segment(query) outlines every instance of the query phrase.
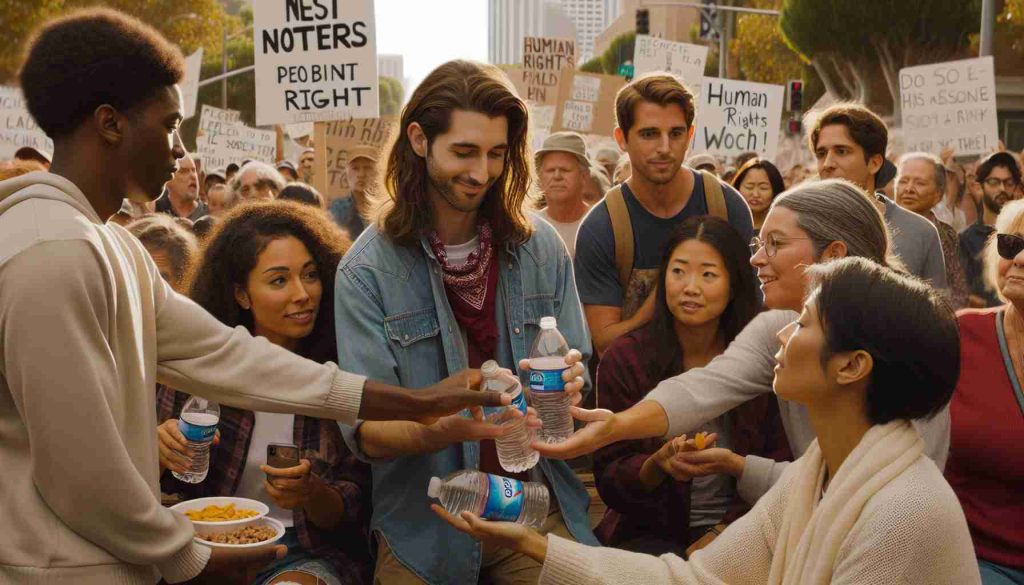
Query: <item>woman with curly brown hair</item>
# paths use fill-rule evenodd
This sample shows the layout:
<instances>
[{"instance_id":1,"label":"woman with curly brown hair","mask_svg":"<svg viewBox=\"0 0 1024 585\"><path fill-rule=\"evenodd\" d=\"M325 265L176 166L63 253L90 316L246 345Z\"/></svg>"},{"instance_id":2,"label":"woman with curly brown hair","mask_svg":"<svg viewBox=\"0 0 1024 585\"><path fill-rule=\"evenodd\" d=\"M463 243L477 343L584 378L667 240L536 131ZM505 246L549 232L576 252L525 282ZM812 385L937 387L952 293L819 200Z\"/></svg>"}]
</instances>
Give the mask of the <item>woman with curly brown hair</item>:
<instances>
[{"instance_id":1,"label":"woman with curly brown hair","mask_svg":"<svg viewBox=\"0 0 1024 585\"><path fill-rule=\"evenodd\" d=\"M211 451L209 476L200 484L187 484L164 472L162 490L191 498L211 496L241 496L263 501L270 507L270 514L289 527L282 542L288 546L289 554L250 581L259 584L295 580L293 570L311 573L330 584L368 581L370 565L367 546L369 469L349 452L334 421L297 415L250 411L221 406L219 445ZM243 326L251 332L311 360L326 362L337 356L333 309L334 271L351 242L324 214L312 207L293 202L253 202L234 209L212 233L191 280L190 297L228 326ZM182 471L188 464L187 447L176 420L188 396L168 388L158 388L160 464L163 470ZM279 469L265 465L267 447L272 442L298 445L301 459L297 466Z\"/></svg>"}]
</instances>

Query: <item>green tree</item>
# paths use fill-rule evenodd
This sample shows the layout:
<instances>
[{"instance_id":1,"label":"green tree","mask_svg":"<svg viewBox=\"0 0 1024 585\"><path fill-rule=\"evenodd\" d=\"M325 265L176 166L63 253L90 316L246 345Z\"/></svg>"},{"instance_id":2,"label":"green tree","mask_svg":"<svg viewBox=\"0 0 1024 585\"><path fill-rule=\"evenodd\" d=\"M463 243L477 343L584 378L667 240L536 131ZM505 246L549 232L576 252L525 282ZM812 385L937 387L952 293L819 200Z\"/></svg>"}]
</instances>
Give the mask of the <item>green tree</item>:
<instances>
[{"instance_id":1,"label":"green tree","mask_svg":"<svg viewBox=\"0 0 1024 585\"><path fill-rule=\"evenodd\" d=\"M753 14L742 14L736 18L736 34L730 45L730 52L739 65L740 76L744 79L763 83L782 84L791 79L802 78L804 64L799 55L786 44L779 27L779 18L773 15ZM782 8L783 0L753 0L750 7L766 9L777 9Z\"/></svg>"},{"instance_id":2,"label":"green tree","mask_svg":"<svg viewBox=\"0 0 1024 585\"><path fill-rule=\"evenodd\" d=\"M784 0L780 26L788 44L810 63L830 93L840 98L854 99L882 110L892 109L898 117L899 97L898 70L904 67L966 57L969 53L971 32L978 30L981 0L875 0L869 7L861 0L835 0L826 3L815 0ZM875 95L875 80L881 75L888 95Z\"/></svg>"},{"instance_id":3,"label":"green tree","mask_svg":"<svg viewBox=\"0 0 1024 585\"><path fill-rule=\"evenodd\" d=\"M391 77L381 76L379 79L379 110L381 116L395 115L399 114L404 101L404 89L400 81Z\"/></svg>"},{"instance_id":4,"label":"green tree","mask_svg":"<svg viewBox=\"0 0 1024 585\"><path fill-rule=\"evenodd\" d=\"M630 31L614 38L608 47L601 56L601 63L605 74L612 75L616 75L621 64L627 61L632 61L634 53L636 36L635 31Z\"/></svg>"},{"instance_id":5,"label":"green tree","mask_svg":"<svg viewBox=\"0 0 1024 585\"><path fill-rule=\"evenodd\" d=\"M581 65L580 70L584 72L602 74L604 73L604 68L601 56L595 56Z\"/></svg>"},{"instance_id":6,"label":"green tree","mask_svg":"<svg viewBox=\"0 0 1024 585\"><path fill-rule=\"evenodd\" d=\"M190 53L200 46L212 47L218 45L225 14L217 0L0 0L0 65L0 83L9 84L13 81L22 60L25 44L33 30L46 20L66 13L71 10L102 5L121 10L153 26L182 48L183 52Z\"/></svg>"}]
</instances>

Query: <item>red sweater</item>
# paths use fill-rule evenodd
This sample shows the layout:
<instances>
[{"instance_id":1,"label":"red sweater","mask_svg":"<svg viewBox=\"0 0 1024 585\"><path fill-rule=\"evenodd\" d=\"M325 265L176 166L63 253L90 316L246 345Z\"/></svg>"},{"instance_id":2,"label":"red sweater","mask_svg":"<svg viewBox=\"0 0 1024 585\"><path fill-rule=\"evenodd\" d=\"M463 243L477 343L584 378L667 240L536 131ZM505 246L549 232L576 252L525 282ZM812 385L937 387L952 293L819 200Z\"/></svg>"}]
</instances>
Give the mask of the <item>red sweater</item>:
<instances>
[{"instance_id":1,"label":"red sweater","mask_svg":"<svg viewBox=\"0 0 1024 585\"><path fill-rule=\"evenodd\" d=\"M950 406L951 424L951 442L945 475L959 498L968 522L978 557L1000 565L1024 570L1024 414L1017 400L1012 381L1015 377L997 331L997 319L1001 320L1003 307L991 309L961 311L958 315L961 338L961 375Z\"/></svg>"}]
</instances>

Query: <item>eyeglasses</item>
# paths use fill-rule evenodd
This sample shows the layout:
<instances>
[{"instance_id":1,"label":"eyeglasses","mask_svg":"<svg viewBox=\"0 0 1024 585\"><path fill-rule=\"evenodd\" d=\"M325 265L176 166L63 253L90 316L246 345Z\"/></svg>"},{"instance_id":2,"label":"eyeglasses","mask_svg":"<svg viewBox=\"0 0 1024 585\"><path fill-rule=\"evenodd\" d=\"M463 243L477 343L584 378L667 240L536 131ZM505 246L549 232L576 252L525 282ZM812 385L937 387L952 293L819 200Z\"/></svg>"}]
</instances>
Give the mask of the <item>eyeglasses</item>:
<instances>
[{"instance_id":1,"label":"eyeglasses","mask_svg":"<svg viewBox=\"0 0 1024 585\"><path fill-rule=\"evenodd\" d=\"M791 241L802 240L810 240L811 238L804 237L780 238L770 234L763 240L757 237L753 237L749 243L751 255L755 255L763 246L766 256L773 257L777 254L778 245L787 243Z\"/></svg>"},{"instance_id":2,"label":"eyeglasses","mask_svg":"<svg viewBox=\"0 0 1024 585\"><path fill-rule=\"evenodd\" d=\"M1008 260L1012 260L1018 256L1024 249L1024 238L1013 234L997 234L997 251L1000 257Z\"/></svg>"},{"instance_id":3,"label":"eyeglasses","mask_svg":"<svg viewBox=\"0 0 1024 585\"><path fill-rule=\"evenodd\" d=\"M1002 180L994 177L990 177L984 181L985 185L993 189L1003 187L1009 191L1015 189L1018 183L1015 179L1011 178Z\"/></svg>"}]
</instances>

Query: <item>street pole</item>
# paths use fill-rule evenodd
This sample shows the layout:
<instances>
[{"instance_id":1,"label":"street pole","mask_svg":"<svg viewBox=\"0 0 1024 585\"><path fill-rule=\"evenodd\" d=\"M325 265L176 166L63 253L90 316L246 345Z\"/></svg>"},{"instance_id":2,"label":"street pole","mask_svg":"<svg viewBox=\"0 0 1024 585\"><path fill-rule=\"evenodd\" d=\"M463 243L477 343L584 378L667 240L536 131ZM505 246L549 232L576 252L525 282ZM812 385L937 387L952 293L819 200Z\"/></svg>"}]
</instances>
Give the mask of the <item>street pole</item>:
<instances>
[{"instance_id":1,"label":"street pole","mask_svg":"<svg viewBox=\"0 0 1024 585\"><path fill-rule=\"evenodd\" d=\"M980 49L979 56L987 56L992 55L993 43L994 24L996 19L996 0L982 0L981 30Z\"/></svg>"},{"instance_id":2,"label":"street pole","mask_svg":"<svg viewBox=\"0 0 1024 585\"><path fill-rule=\"evenodd\" d=\"M227 109L227 103L227 45L228 36L227 31L227 23L225 19L222 29L222 72L221 91L222 95L221 104L222 109Z\"/></svg>"},{"instance_id":3,"label":"street pole","mask_svg":"<svg viewBox=\"0 0 1024 585\"><path fill-rule=\"evenodd\" d=\"M721 79L727 79L728 44L727 13L723 10L718 10L719 20L719 70L718 77Z\"/></svg>"}]
</instances>

